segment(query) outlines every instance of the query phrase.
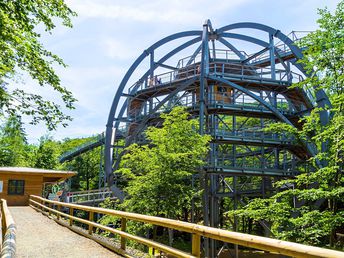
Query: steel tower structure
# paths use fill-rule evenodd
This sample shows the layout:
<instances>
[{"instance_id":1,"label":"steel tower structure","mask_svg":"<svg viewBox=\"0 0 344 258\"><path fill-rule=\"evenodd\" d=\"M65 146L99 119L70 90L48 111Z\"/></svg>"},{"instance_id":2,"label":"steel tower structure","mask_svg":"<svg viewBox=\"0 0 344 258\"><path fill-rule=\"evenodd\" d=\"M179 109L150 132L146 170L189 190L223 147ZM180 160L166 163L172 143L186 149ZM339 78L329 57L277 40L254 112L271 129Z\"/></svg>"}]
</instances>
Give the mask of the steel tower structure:
<instances>
[{"instance_id":1,"label":"steel tower structure","mask_svg":"<svg viewBox=\"0 0 344 258\"><path fill-rule=\"evenodd\" d=\"M106 128L105 147L105 171L107 184L117 191L114 171L118 168L123 148L134 142L142 141L142 133L147 126L159 126L161 122L159 115L170 110L177 105L185 106L190 113L199 120L201 134L210 134L212 139L206 165L201 170L199 175L203 182L204 192L204 224L216 227L220 224L221 200L227 197L233 201L233 208L244 202L242 196L247 195L260 196L271 190L271 182L279 178L292 177L303 169L303 161L317 153L315 146L297 141L290 136L280 133L270 133L262 131L266 126L277 121L300 128L299 118L308 114L315 106L323 107L331 104L323 90L315 90L312 95L307 89L291 88L292 83L298 82L307 76L301 64L297 62L302 56L302 42L294 32L288 36L278 30L262 24L254 23L234 23L215 30L208 19L203 25L203 29L176 33L158 41L143 52L130 67L119 85L111 107ZM260 188L252 189L246 181L254 178L258 181ZM321 117L322 123L326 124L329 118L327 112L322 112ZM214 243L210 243L210 250L215 250Z\"/></svg>"}]
</instances>

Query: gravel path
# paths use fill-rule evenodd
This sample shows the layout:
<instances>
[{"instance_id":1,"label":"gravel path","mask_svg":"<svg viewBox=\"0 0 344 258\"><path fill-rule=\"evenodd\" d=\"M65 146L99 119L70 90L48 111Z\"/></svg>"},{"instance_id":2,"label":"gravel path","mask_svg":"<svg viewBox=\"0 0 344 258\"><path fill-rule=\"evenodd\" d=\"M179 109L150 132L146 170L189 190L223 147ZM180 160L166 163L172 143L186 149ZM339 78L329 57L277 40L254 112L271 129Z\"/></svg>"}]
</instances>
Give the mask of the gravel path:
<instances>
[{"instance_id":1,"label":"gravel path","mask_svg":"<svg viewBox=\"0 0 344 258\"><path fill-rule=\"evenodd\" d=\"M63 258L67 257L72 258L105 258L122 257L117 255L93 241L77 234L66 228L57 224L57 223L29 207L10 207L10 211L17 226L17 233L16 237L17 241L17 258Z\"/></svg>"}]
</instances>

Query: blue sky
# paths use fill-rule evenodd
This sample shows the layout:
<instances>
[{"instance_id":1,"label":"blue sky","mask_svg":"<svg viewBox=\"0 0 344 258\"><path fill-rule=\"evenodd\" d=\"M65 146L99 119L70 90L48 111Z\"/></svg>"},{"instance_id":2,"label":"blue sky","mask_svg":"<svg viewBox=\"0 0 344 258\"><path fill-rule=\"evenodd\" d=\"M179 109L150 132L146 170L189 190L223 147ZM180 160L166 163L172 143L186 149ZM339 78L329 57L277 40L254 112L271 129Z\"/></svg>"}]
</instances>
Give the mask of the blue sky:
<instances>
[{"instance_id":1,"label":"blue sky","mask_svg":"<svg viewBox=\"0 0 344 258\"><path fill-rule=\"evenodd\" d=\"M183 0L134 0L128 1L106 0L66 0L67 4L79 15L73 19L74 27L70 29L59 26L54 30L52 35L43 35L42 40L46 48L62 57L68 66L67 68L56 67L63 85L73 92L78 101L75 110L66 112L75 118L67 128L60 128L56 131L49 133L56 139L62 139L66 137L83 137L99 133L104 130L111 103L117 88L124 74L134 60L145 49L155 42L163 37L176 32L187 30L201 29L204 21L209 17L215 29L228 24L246 21L263 23L276 28L287 34L293 30L303 30L307 31L316 29L317 8L328 6L332 11L340 0L290 0L286 1L274 0L215 0L211 1L195 0L187 1ZM40 88L26 76L23 77L25 83L24 87L34 92L38 92L50 99L58 99L51 90ZM37 142L38 138L47 132L43 124L34 126L26 125L26 131L30 142Z\"/></svg>"}]
</instances>

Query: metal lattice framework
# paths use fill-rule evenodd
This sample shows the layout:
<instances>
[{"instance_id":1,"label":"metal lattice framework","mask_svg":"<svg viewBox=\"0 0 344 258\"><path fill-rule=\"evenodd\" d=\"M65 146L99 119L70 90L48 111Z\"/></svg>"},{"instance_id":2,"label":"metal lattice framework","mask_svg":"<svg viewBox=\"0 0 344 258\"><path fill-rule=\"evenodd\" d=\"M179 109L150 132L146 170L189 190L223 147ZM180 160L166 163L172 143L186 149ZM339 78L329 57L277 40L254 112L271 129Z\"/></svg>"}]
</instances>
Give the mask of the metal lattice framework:
<instances>
[{"instance_id":1,"label":"metal lattice framework","mask_svg":"<svg viewBox=\"0 0 344 258\"><path fill-rule=\"evenodd\" d=\"M114 171L118 168L123 148L134 142L142 141L142 133L147 126L158 126L162 123L159 117L162 112L167 112L177 105L185 106L193 116L199 118L200 134L210 134L212 138L207 164L199 174L203 179L205 191L204 212L205 225L218 226L220 222L220 199L226 197L233 198L235 207L242 201L243 194L264 195L271 187L273 179L293 176L303 169L303 161L317 153L315 146L298 142L292 137L286 134L268 133L262 130L269 124L279 121L300 128L299 119L316 106L323 107L331 104L323 90L316 90L313 95L306 89L290 88L291 84L300 81L307 76L301 64L296 61L302 57L302 40L295 32L287 36L280 31L265 25L256 23L234 23L215 30L208 19L203 26L203 30L186 31L174 34L159 40L143 52L130 67L119 85L111 107L106 128L105 143L105 171L107 184L115 189ZM237 179L243 175L248 182L252 176L260 178L260 189L251 189L250 184ZM329 118L327 112L322 112L321 117L322 123L326 124ZM210 246L209 250L215 250L214 246ZM232 181L225 180L232 176Z\"/></svg>"}]
</instances>

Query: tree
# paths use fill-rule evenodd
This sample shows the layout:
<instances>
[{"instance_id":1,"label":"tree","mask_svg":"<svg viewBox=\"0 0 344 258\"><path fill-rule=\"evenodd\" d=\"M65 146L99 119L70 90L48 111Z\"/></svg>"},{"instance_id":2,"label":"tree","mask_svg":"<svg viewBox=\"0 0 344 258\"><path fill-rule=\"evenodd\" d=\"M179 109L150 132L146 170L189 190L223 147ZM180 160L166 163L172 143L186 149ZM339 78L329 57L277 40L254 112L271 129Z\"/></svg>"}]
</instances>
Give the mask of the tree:
<instances>
[{"instance_id":1,"label":"tree","mask_svg":"<svg viewBox=\"0 0 344 258\"><path fill-rule=\"evenodd\" d=\"M10 115L21 114L32 116L31 124L36 124L43 120L49 129L56 129L57 124L61 123L66 127L66 121L71 120L71 117L62 113L60 105L45 99L40 95L27 92L21 89L13 89L13 81L17 80L20 72L26 72L41 86L49 85L60 94L64 104L67 108L72 109L75 101L71 92L60 84L60 80L53 68L54 64L65 66L61 58L45 49L39 39L41 36L37 31L39 27L50 33L54 29L57 18L61 19L64 26L71 27L71 17L76 15L73 11L69 9L63 0L16 0L12 1L6 0L0 0L0 103L1 113Z\"/></svg>"},{"instance_id":2,"label":"tree","mask_svg":"<svg viewBox=\"0 0 344 258\"><path fill-rule=\"evenodd\" d=\"M146 130L145 134L150 144L143 145L133 144L126 149L127 153L123 156L121 166L120 172L128 178L128 185L125 189L128 195L122 206L128 211L157 216L161 216L180 220L184 210L190 210L191 201L192 197L196 195L198 190L194 189L191 185L191 176L197 172L197 168L204 164L204 159L207 153L210 136L206 135L202 136L197 132L198 126L198 122L194 119L189 120L189 114L181 107L176 107L168 114L162 114L160 118L164 119L162 128L150 127Z\"/></svg>"},{"instance_id":3,"label":"tree","mask_svg":"<svg viewBox=\"0 0 344 258\"><path fill-rule=\"evenodd\" d=\"M83 190L98 189L99 176L100 162L100 158L99 148L97 148L80 155L75 158L74 159L63 164L63 168L66 169L76 171L79 173L71 179L72 185L72 189L79 190ZM93 137L86 137L88 138L65 139L61 144L61 154L84 144L90 141L94 141L96 139Z\"/></svg>"},{"instance_id":4,"label":"tree","mask_svg":"<svg viewBox=\"0 0 344 258\"><path fill-rule=\"evenodd\" d=\"M283 239L321 246L334 246L339 243L336 240L336 233L343 231L344 221L344 189L343 166L344 140L344 40L344 1L340 1L333 15L327 8L319 10L320 17L318 21L319 29L311 33L302 40L307 47L304 53L304 57L301 61L310 77L295 86L300 87L306 87L317 90L322 88L330 96L332 107L319 107L312 111L311 115L304 119L302 131L298 131L287 125L277 124L271 125L270 130L286 131L305 141L311 141L320 149L325 142L328 147L309 160L308 165L311 169L307 173L303 173L294 179L286 180L276 184L282 191L267 199L254 199L243 209L232 213L256 219L263 219L271 223L273 232L276 237ZM321 123L320 116L321 112L331 112L331 120L327 125ZM286 191L286 186L290 187Z\"/></svg>"},{"instance_id":5,"label":"tree","mask_svg":"<svg viewBox=\"0 0 344 258\"><path fill-rule=\"evenodd\" d=\"M78 171L78 176L74 178L73 183L79 190L83 190L98 189L99 172L100 160L99 150L97 149L83 154L75 158L73 162L71 168Z\"/></svg>"},{"instance_id":6,"label":"tree","mask_svg":"<svg viewBox=\"0 0 344 258\"><path fill-rule=\"evenodd\" d=\"M28 166L32 165L33 161L34 152L34 148L27 144L26 134L22 126L21 117L17 116L10 116L1 128L0 141L0 166Z\"/></svg>"},{"instance_id":7,"label":"tree","mask_svg":"<svg viewBox=\"0 0 344 258\"><path fill-rule=\"evenodd\" d=\"M59 162L58 157L60 156L61 152L60 143L55 141L49 136L44 136L40 138L40 143L37 150L36 155L35 167L39 168L50 169L58 169L59 167Z\"/></svg>"}]
</instances>

